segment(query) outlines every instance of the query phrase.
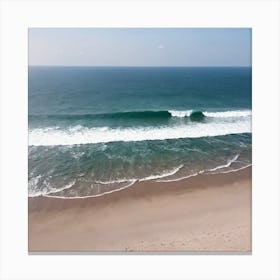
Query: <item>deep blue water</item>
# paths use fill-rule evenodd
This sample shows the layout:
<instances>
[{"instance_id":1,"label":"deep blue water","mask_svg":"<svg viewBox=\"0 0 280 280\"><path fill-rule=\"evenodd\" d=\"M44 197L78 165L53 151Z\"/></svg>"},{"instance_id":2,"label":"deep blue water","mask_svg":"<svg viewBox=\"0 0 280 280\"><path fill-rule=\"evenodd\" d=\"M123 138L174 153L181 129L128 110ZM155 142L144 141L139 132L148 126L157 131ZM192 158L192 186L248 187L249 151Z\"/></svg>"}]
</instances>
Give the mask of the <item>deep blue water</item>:
<instances>
[{"instance_id":1,"label":"deep blue water","mask_svg":"<svg viewBox=\"0 0 280 280\"><path fill-rule=\"evenodd\" d=\"M95 195L127 186L138 180L152 179L169 181L189 176L201 172L227 172L245 167L251 163L251 68L183 68L135 68L125 67L121 68L93 67L29 67L29 191L30 195L87 196ZM194 118L194 112L199 112L199 118Z\"/></svg>"}]
</instances>

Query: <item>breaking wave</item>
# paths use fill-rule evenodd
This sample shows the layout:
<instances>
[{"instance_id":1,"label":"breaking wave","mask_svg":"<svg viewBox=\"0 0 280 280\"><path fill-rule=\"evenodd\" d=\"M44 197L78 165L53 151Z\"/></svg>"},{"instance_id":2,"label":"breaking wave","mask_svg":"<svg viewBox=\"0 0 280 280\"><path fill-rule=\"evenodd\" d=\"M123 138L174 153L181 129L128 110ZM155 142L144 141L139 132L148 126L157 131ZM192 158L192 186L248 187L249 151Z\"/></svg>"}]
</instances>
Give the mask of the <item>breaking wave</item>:
<instances>
[{"instance_id":1,"label":"breaking wave","mask_svg":"<svg viewBox=\"0 0 280 280\"><path fill-rule=\"evenodd\" d=\"M250 133L251 131L251 118L242 118L240 119L235 119L232 121L226 121L222 120L214 122L193 122L189 124L182 124L171 126L166 126L134 127L126 128L122 127L118 128L102 127L94 127L90 128L79 125L62 129L58 127L34 128L29 129L29 146L43 146L66 145L88 144L99 143L103 143L123 141L127 142L132 141L162 140L169 139L190 138L211 137L231 134Z\"/></svg>"}]
</instances>

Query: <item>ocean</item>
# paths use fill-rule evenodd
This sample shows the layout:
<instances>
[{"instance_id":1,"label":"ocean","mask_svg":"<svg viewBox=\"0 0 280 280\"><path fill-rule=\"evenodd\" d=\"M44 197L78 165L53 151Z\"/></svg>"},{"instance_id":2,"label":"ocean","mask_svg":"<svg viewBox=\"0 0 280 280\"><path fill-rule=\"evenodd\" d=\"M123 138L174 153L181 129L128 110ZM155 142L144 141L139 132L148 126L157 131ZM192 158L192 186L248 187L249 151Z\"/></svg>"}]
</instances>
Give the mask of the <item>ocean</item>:
<instances>
[{"instance_id":1,"label":"ocean","mask_svg":"<svg viewBox=\"0 0 280 280\"><path fill-rule=\"evenodd\" d=\"M251 154L252 144L251 118L252 96L251 68L243 67L64 67L30 66L28 79L29 135L28 160L28 192L30 197L39 196L52 196L64 198L92 197L106 194L130 186L139 181L154 180L165 182L175 181L205 173L222 173L235 172L252 164Z\"/></svg>"}]
</instances>

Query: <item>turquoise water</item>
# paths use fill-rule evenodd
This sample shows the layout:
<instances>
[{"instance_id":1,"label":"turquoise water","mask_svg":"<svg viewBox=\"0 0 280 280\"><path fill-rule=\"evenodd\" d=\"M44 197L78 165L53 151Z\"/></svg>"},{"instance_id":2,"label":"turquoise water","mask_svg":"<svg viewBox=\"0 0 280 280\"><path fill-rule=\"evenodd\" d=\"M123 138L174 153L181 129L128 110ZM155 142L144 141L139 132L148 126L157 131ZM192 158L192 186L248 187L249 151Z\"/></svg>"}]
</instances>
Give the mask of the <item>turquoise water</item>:
<instances>
[{"instance_id":1,"label":"turquoise water","mask_svg":"<svg viewBox=\"0 0 280 280\"><path fill-rule=\"evenodd\" d=\"M129 186L139 180L149 180L172 181L202 173L231 172L251 165L251 68L154 68L62 67L29 67L29 196L48 195L67 197L95 196ZM198 111L200 118L193 118Z\"/></svg>"}]
</instances>

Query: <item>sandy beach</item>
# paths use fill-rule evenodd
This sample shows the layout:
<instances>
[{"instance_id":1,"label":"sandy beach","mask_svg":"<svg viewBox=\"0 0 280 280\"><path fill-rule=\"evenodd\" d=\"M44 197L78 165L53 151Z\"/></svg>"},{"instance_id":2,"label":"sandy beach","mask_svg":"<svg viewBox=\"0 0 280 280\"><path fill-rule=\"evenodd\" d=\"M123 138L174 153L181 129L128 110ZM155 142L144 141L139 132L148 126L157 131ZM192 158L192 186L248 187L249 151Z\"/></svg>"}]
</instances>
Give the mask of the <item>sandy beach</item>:
<instances>
[{"instance_id":1,"label":"sandy beach","mask_svg":"<svg viewBox=\"0 0 280 280\"><path fill-rule=\"evenodd\" d=\"M72 199L66 199L42 197L29 198L29 252L153 252L242 252L246 253L251 252L251 167L239 171L223 174L200 175L187 179L175 182L163 183L152 181L139 182L126 189L96 198Z\"/></svg>"}]
</instances>

